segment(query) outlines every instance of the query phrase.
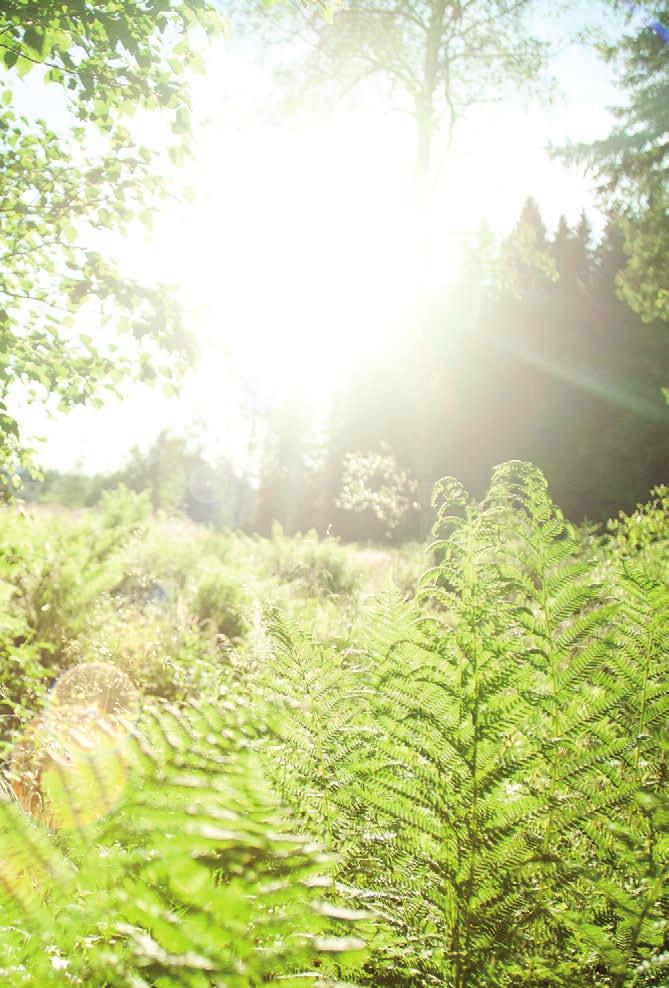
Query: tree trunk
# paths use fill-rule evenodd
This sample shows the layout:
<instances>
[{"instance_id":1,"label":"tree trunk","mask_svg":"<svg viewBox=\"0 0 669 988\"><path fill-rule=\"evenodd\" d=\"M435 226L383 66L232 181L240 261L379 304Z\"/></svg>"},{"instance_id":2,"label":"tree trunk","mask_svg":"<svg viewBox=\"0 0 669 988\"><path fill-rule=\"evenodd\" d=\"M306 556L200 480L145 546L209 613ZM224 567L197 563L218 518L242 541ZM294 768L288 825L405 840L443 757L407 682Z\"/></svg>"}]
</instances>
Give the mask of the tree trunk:
<instances>
[{"instance_id":1,"label":"tree trunk","mask_svg":"<svg viewBox=\"0 0 669 988\"><path fill-rule=\"evenodd\" d=\"M439 76L439 55L443 37L446 0L432 0L427 31L422 83L415 97L415 114L418 140L417 173L418 201L421 206L425 203L430 174L432 144L434 135L434 96Z\"/></svg>"},{"instance_id":2,"label":"tree trunk","mask_svg":"<svg viewBox=\"0 0 669 988\"><path fill-rule=\"evenodd\" d=\"M433 111L431 94L423 90L416 96L415 105L415 114L417 133L416 193L418 206L422 208L426 203L430 172L432 140L433 134Z\"/></svg>"}]
</instances>

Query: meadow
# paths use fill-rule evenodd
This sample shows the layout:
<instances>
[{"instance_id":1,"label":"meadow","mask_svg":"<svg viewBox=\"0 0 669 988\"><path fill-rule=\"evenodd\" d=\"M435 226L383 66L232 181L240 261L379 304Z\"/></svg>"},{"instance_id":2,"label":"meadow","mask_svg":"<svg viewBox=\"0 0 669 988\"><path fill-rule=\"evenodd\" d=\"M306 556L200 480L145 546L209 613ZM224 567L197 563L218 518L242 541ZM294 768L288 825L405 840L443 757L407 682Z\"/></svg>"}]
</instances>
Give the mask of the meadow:
<instances>
[{"instance_id":1,"label":"meadow","mask_svg":"<svg viewBox=\"0 0 669 988\"><path fill-rule=\"evenodd\" d=\"M358 546L311 534L288 537L276 525L270 538L209 529L180 517L152 513L148 497L119 487L89 511L9 504L0 511L0 686L2 785L0 807L0 978L10 985L243 986L264 984L566 988L659 986L667 982L667 684L669 491L658 487L646 505L599 528L571 525L553 504L540 471L513 461L495 469L486 497L475 502L454 479L435 486L433 541L399 548Z\"/></svg>"}]
</instances>

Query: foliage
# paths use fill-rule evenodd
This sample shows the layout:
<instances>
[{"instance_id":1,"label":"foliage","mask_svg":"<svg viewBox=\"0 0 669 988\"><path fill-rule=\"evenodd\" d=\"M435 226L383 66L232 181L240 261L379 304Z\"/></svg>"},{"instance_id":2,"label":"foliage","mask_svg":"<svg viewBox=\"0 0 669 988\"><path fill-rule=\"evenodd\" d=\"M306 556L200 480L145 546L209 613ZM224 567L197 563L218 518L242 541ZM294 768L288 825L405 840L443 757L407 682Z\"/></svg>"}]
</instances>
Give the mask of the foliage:
<instances>
[{"instance_id":1,"label":"foliage","mask_svg":"<svg viewBox=\"0 0 669 988\"><path fill-rule=\"evenodd\" d=\"M125 464L115 472L91 476L77 473L65 473L54 470L46 471L40 479L24 478L21 496L32 502L63 505L67 507L91 507L103 500L107 492L123 487L145 496L154 512L183 513L195 521L231 528L247 526L254 507L254 493L248 481L238 476L226 460L211 463L194 441L172 436L163 430L147 450L132 449Z\"/></svg>"},{"instance_id":2,"label":"foliage","mask_svg":"<svg viewBox=\"0 0 669 988\"><path fill-rule=\"evenodd\" d=\"M669 230L666 218L668 204L669 163L666 135L669 124L669 69L666 28L657 31L657 25L669 24L669 6L665 3L649 4L656 20L627 35L617 44L603 46L602 53L607 61L616 63L620 68L620 82L629 95L628 102L614 110L619 122L607 138L590 144L568 147L563 153L567 159L585 161L600 181L600 191L607 210L614 208L625 237L625 248L629 259L617 282L623 297L647 321L669 318L669 271L667 259L669 255Z\"/></svg>"},{"instance_id":3,"label":"foliage","mask_svg":"<svg viewBox=\"0 0 669 988\"><path fill-rule=\"evenodd\" d=\"M19 595L22 564L56 518L4 511L2 583L11 622L0 641L26 667L26 677L13 677L24 714L5 735L12 762L0 807L0 934L3 968L14 983L131 985L305 983L486 988L657 988L666 982L668 865L667 800L669 606L665 490L603 534L571 525L551 500L541 471L515 460L496 468L484 499L476 501L452 478L437 484L431 563L411 600L382 578L393 557L313 539L254 539L140 516L123 491L114 510L59 518L61 544L88 563L100 584L96 598L81 597L82 608L102 618L94 628L77 631L67 595L52 628L69 627L78 647L59 651L61 661L123 662L123 649L143 627L190 628L190 644L162 675L141 647L130 672L143 693L138 724L119 719L101 750L83 709L63 734L58 714L75 696L58 677L45 709L32 668L43 659ZM321 555L357 573L347 592L314 594L314 584L280 576L279 562L320 561ZM25 769L41 736L59 736L61 757L43 741L34 778L55 829L31 819L15 805L17 771ZM231 600L242 604L246 626L235 643L213 641L202 617L226 621ZM119 615L109 653L99 650L114 610ZM177 703L150 698L164 692Z\"/></svg>"},{"instance_id":4,"label":"foliage","mask_svg":"<svg viewBox=\"0 0 669 988\"><path fill-rule=\"evenodd\" d=\"M416 124L418 169L423 182L433 174L437 136L448 145L457 120L477 101L498 98L502 87L536 82L545 54L546 45L531 33L526 16L531 3L494 0L465 4L452 0L423 0L410 4L387 0L379 2L356 1L343 5L331 4L331 16L325 17L317 6L287 4L276 9L271 17L264 16L254 4L245 10L230 4L233 25L239 29L246 27L274 37L297 39L297 65L281 65L281 82L285 85L292 73L293 90L304 101L305 91L318 93L319 102L330 96L340 97L374 77L381 81L381 90L391 102L412 114Z\"/></svg>"},{"instance_id":5,"label":"foliage","mask_svg":"<svg viewBox=\"0 0 669 988\"><path fill-rule=\"evenodd\" d=\"M257 985L280 978L282 983L298 986L315 964L325 974L363 944L356 937L337 935L348 912L327 902L327 861L311 841L292 832L290 823L264 779L254 744L255 728L240 697L213 708L203 703L180 711L166 707L149 710L117 756L129 776L117 805L102 819L64 831L60 839L41 831L8 801L0 803L0 824L4 851L0 871L4 892L0 903L3 973L15 984L63 985L73 983L119 985ZM61 781L72 783L71 773L61 768Z\"/></svg>"},{"instance_id":6,"label":"foliage","mask_svg":"<svg viewBox=\"0 0 669 988\"><path fill-rule=\"evenodd\" d=\"M401 555L388 551L364 554L330 539L320 540L313 534L291 540L276 531L273 540L252 539L229 533L215 533L182 520L151 517L149 497L123 488L105 493L96 511L66 512L52 508L6 509L0 513L0 598L3 613L0 630L0 749L5 748L12 733L27 723L57 676L66 668L85 661L112 661L126 672L145 693L178 701L198 695L219 696L224 671L254 663L260 603L280 605L285 613L307 620L325 637L343 634L366 610L356 592L363 581L379 587ZM411 585L418 567L416 550L402 553L401 570L404 585Z\"/></svg>"},{"instance_id":7,"label":"foliage","mask_svg":"<svg viewBox=\"0 0 669 988\"><path fill-rule=\"evenodd\" d=\"M104 232L125 229L137 218L148 220L161 189L156 152L143 144L126 118L137 110L162 110L175 134L172 156L183 155L189 120L187 75L199 62L192 30L216 31L218 20L206 0L149 0L145 3L44 3L33 0L9 0L0 11L0 63L3 73L0 133L4 188L0 248L3 263L0 281L0 428L3 484L11 487L26 453L18 425L7 404L12 388L20 384L25 396L42 397L48 393L65 408L91 399L102 385L116 385L132 370L148 381L160 373L175 381L191 350L177 309L164 287L151 288L117 270L104 246ZM21 112L16 81L31 72L38 100L52 82L57 88L57 116L66 121L56 128L40 116ZM122 347L109 331L103 340L100 330L110 321L129 338ZM173 354L161 360L160 350Z\"/></svg>"},{"instance_id":8,"label":"foliage","mask_svg":"<svg viewBox=\"0 0 669 988\"><path fill-rule=\"evenodd\" d=\"M353 592L358 581L357 575L347 564L346 556L335 539L330 538L320 539L315 531L289 538L285 536L280 525L275 523L272 530L272 537L268 544L271 556L271 569L279 581L287 581L299 584L308 594L343 594Z\"/></svg>"},{"instance_id":9,"label":"foliage","mask_svg":"<svg viewBox=\"0 0 669 988\"><path fill-rule=\"evenodd\" d=\"M235 640L242 637L247 627L247 621L243 613L249 608L243 591L236 583L234 577L220 572L205 574L196 591L194 603L194 608L199 621L204 622L214 635L222 635L231 640Z\"/></svg>"},{"instance_id":10,"label":"foliage","mask_svg":"<svg viewBox=\"0 0 669 988\"><path fill-rule=\"evenodd\" d=\"M668 519L669 515L669 490L665 485L661 485L651 491L651 500L643 505L637 505L637 509L630 517L621 512L617 518L610 521L608 527L629 554L646 548L657 543L664 544L669 537Z\"/></svg>"},{"instance_id":11,"label":"foliage","mask_svg":"<svg viewBox=\"0 0 669 988\"><path fill-rule=\"evenodd\" d=\"M518 220L503 247L496 278L498 284L512 291L520 299L547 279L554 281L559 277L554 253L560 242L566 235L566 221L562 218L554 243L550 246L546 228L536 201L530 197L525 202Z\"/></svg>"},{"instance_id":12,"label":"foliage","mask_svg":"<svg viewBox=\"0 0 669 988\"><path fill-rule=\"evenodd\" d=\"M293 719L274 773L309 828L339 853L338 879L380 917L372 958L362 979L371 984L430 984L506 986L660 985L665 965L667 846L658 829L666 811L665 760L667 589L613 553L606 587L597 582L598 563L548 499L542 474L518 463L497 469L486 499L477 505L455 481L444 482L437 491L436 566L427 574L417 603L407 606L388 600L358 648L335 652L276 625L278 664L266 671L269 685Z\"/></svg>"},{"instance_id":13,"label":"foliage","mask_svg":"<svg viewBox=\"0 0 669 988\"><path fill-rule=\"evenodd\" d=\"M387 534L391 535L410 511L418 507L415 501L417 485L406 472L400 469L391 451L387 447L378 452L346 454L343 465L342 489L335 506L354 512L371 511L375 518L384 525Z\"/></svg>"},{"instance_id":14,"label":"foliage","mask_svg":"<svg viewBox=\"0 0 669 988\"><path fill-rule=\"evenodd\" d=\"M119 551L135 527L134 520L129 523L127 515L110 516L111 504L107 502L105 512L97 519L79 523L63 519L54 531L53 519L3 513L0 517L0 577L5 613L2 629L2 658L0 678L0 699L4 720L2 739L6 739L7 731L22 723L44 695L56 671L67 665L67 655L72 643L91 624L91 613L97 599L114 588L121 578Z\"/></svg>"}]
</instances>

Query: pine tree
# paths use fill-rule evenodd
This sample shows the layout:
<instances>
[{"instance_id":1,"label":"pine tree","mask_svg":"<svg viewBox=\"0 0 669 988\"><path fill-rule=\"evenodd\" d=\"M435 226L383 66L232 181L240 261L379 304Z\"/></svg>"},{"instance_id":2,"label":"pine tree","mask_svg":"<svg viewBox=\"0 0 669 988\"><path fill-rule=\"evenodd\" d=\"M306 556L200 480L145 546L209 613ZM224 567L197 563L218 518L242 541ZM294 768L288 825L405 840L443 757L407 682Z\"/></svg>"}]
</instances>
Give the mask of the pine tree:
<instances>
[{"instance_id":1,"label":"pine tree","mask_svg":"<svg viewBox=\"0 0 669 988\"><path fill-rule=\"evenodd\" d=\"M647 321L669 317L669 225L666 218L669 205L669 147L666 136L669 126L669 60L667 56L667 25L669 21L669 5L665 2L656 6L656 19L636 33L625 36L621 42L604 48L605 58L620 65L620 80L630 97L615 113L620 122L606 139L590 144L569 147L562 152L567 159L585 161L599 179L601 194L609 209L613 201L619 213L628 261L619 281L619 287L625 299Z\"/></svg>"},{"instance_id":2,"label":"pine tree","mask_svg":"<svg viewBox=\"0 0 669 988\"><path fill-rule=\"evenodd\" d=\"M564 216L560 217L557 229L551 244L551 253L554 260L559 280L561 284L557 286L557 291L562 294L572 291L586 292L590 285L592 273L591 248L591 228L587 215L583 211L576 229L572 229Z\"/></svg>"},{"instance_id":3,"label":"pine tree","mask_svg":"<svg viewBox=\"0 0 669 988\"><path fill-rule=\"evenodd\" d=\"M503 247L503 274L505 283L521 297L528 292L544 286L548 280L554 280L557 276L554 263L549 253L547 231L537 203L533 198L529 197L522 208L520 216L514 228Z\"/></svg>"}]
</instances>

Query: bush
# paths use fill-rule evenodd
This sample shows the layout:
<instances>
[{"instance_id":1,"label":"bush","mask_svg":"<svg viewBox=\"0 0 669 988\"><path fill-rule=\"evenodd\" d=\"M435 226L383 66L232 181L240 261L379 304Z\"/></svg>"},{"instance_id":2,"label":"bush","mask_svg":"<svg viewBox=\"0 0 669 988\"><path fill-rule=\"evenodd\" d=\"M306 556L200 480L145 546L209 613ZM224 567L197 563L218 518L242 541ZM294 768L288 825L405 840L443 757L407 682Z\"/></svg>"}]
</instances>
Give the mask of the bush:
<instances>
[{"instance_id":1,"label":"bush","mask_svg":"<svg viewBox=\"0 0 669 988\"><path fill-rule=\"evenodd\" d=\"M196 589L192 606L198 621L216 636L224 636L232 642L237 641L243 637L249 625L250 600L248 595L228 573L213 570L204 574L200 580Z\"/></svg>"},{"instance_id":2,"label":"bush","mask_svg":"<svg viewBox=\"0 0 669 988\"><path fill-rule=\"evenodd\" d=\"M279 581L297 584L305 592L325 595L334 594L350 594L357 588L360 577L351 564L351 552L331 538L320 539L315 531L290 537L285 536L280 526L274 523L272 537L263 547L269 556L271 572Z\"/></svg>"}]
</instances>

